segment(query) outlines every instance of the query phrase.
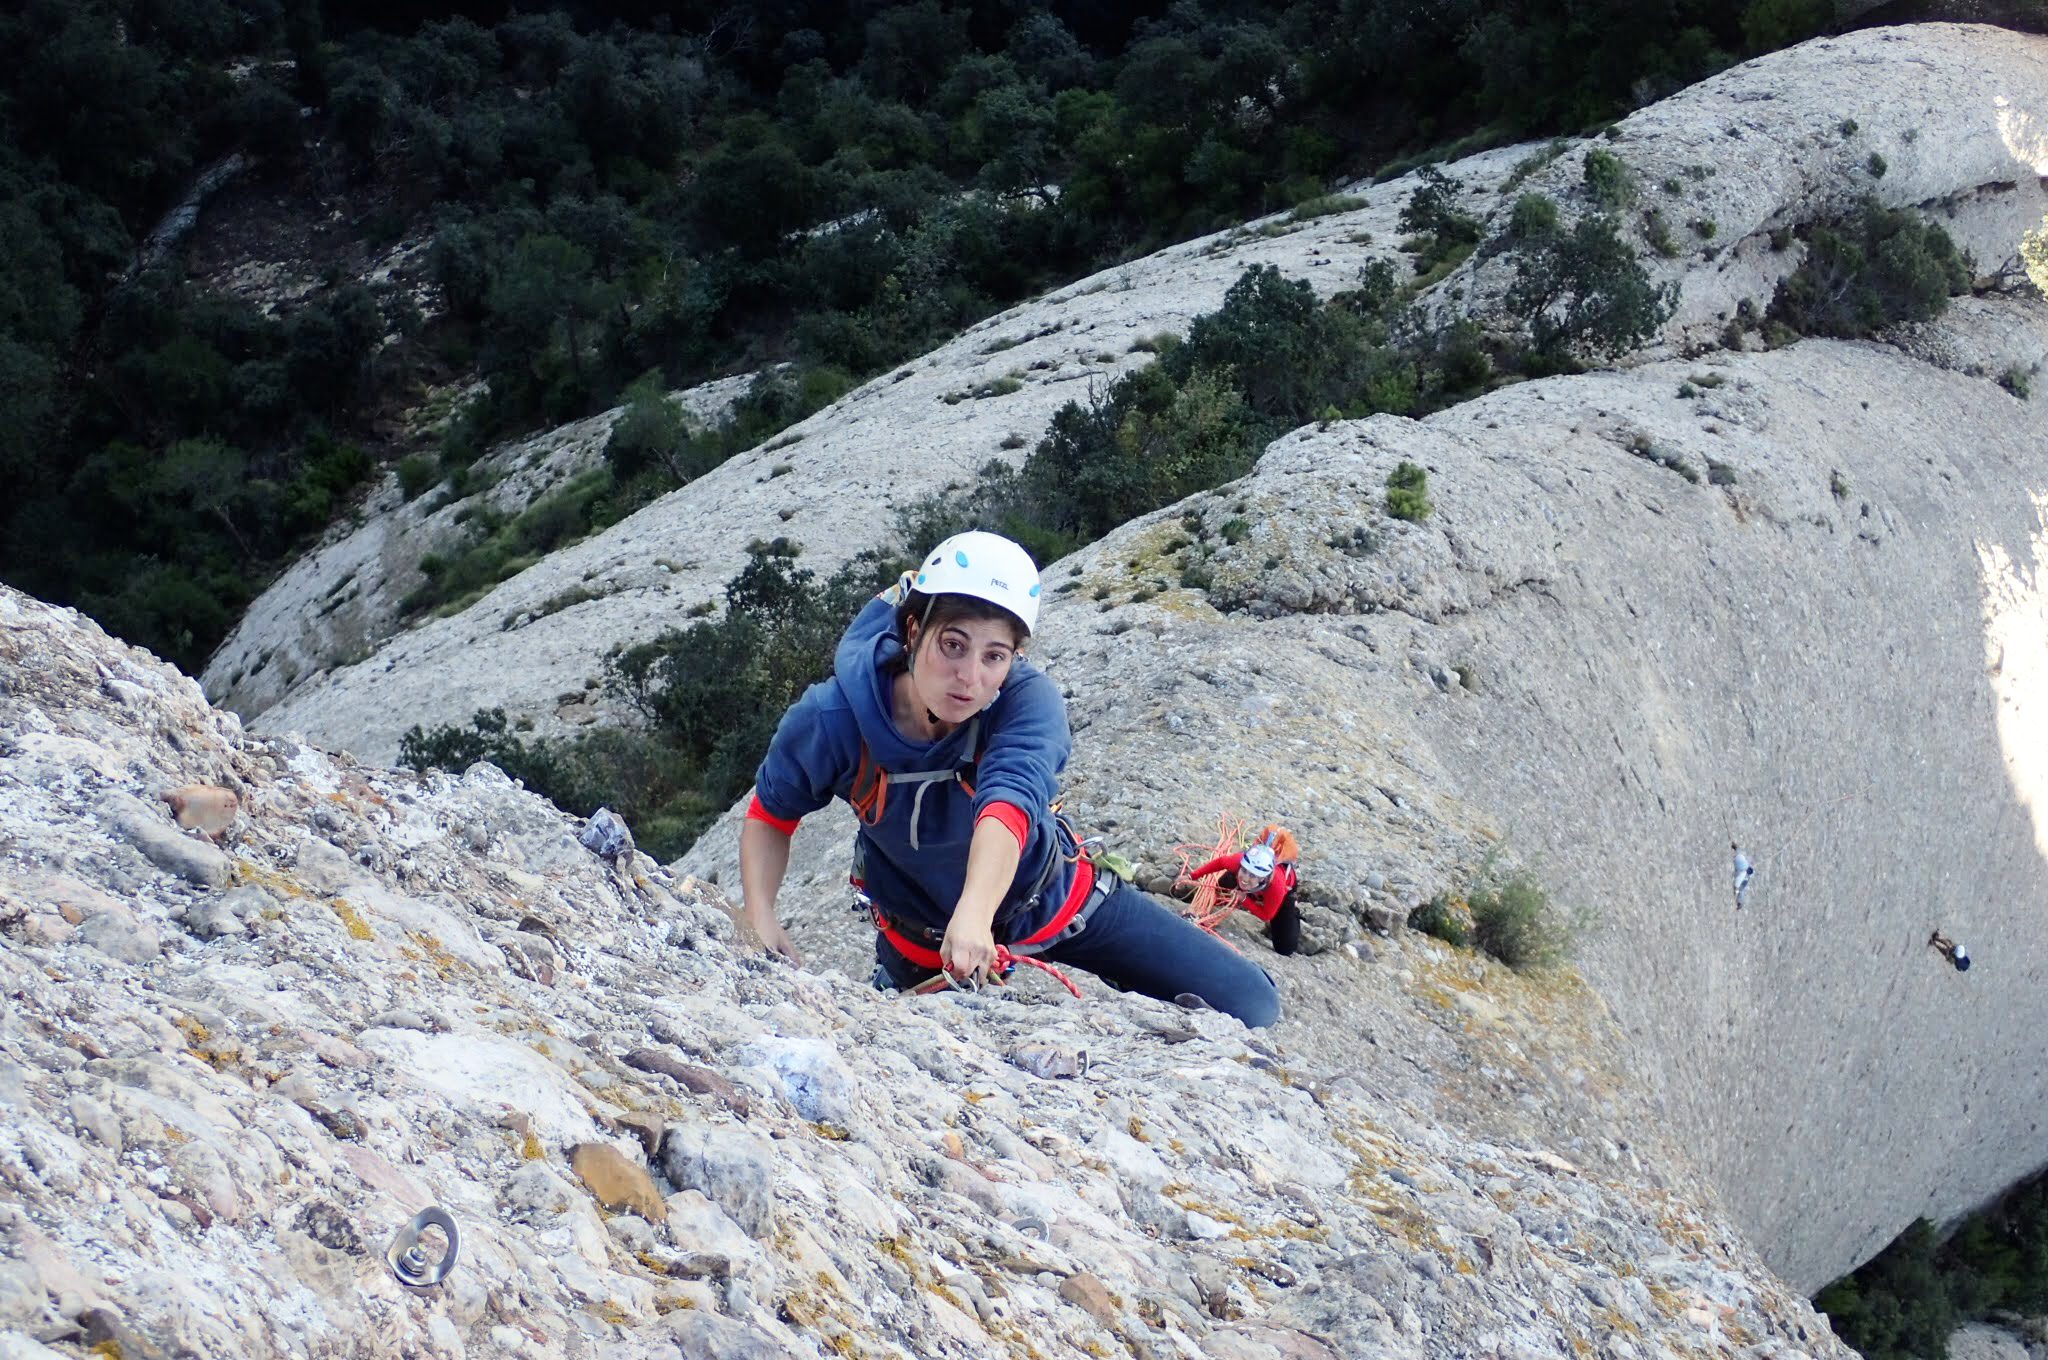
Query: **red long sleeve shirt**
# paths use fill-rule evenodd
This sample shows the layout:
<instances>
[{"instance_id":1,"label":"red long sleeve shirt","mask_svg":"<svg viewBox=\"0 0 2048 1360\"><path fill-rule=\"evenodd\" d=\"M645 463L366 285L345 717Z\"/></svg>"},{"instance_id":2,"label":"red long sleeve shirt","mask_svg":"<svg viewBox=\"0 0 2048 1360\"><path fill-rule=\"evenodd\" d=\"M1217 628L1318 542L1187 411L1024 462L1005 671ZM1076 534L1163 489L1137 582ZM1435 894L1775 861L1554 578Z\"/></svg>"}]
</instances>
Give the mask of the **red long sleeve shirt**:
<instances>
[{"instance_id":1,"label":"red long sleeve shirt","mask_svg":"<svg viewBox=\"0 0 2048 1360\"><path fill-rule=\"evenodd\" d=\"M1284 861L1277 864L1274 874L1265 888L1257 894L1245 893L1245 908L1261 922L1271 922L1299 880L1293 864ZM1213 873L1222 873L1228 878L1224 886L1235 887L1237 874L1243 855L1241 851L1218 856L1191 871L1191 877L1198 880Z\"/></svg>"}]
</instances>

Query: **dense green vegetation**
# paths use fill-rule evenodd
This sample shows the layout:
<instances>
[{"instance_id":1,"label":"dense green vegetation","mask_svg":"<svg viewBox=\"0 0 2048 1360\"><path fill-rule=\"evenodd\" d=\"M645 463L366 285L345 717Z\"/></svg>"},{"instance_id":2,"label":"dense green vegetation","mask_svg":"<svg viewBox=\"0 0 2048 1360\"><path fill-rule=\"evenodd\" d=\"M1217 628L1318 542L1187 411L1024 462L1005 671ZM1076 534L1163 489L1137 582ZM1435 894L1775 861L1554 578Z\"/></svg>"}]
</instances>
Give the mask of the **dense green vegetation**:
<instances>
[{"instance_id":1,"label":"dense green vegetation","mask_svg":"<svg viewBox=\"0 0 2048 1360\"><path fill-rule=\"evenodd\" d=\"M785 709L806 687L830 673L834 649L848 622L871 596L916 562L915 553L865 553L822 583L796 563L798 549L780 539L751 546L749 564L728 585L725 611L607 658L604 686L612 697L630 704L645 722L642 730L596 729L567 740L528 739L512 727L501 709L477 712L467 727L410 728L401 741L401 762L416 769L439 768L459 772L478 760L487 760L580 816L606 805L627 820L642 851L666 860L679 855L752 784L755 770Z\"/></svg>"},{"instance_id":2,"label":"dense green vegetation","mask_svg":"<svg viewBox=\"0 0 2048 1360\"><path fill-rule=\"evenodd\" d=\"M1768 318L1796 333L1858 338L1900 321L1923 321L1942 314L1950 296L1966 291L1972 275L1961 253L1940 225L1866 199L1853 215L1840 222L1818 224L1806 231L1808 251L1799 268L1778 287Z\"/></svg>"},{"instance_id":3,"label":"dense green vegetation","mask_svg":"<svg viewBox=\"0 0 2048 1360\"><path fill-rule=\"evenodd\" d=\"M1533 873L1526 869L1508 870L1496 856L1490 854L1474 873L1472 885L1463 896L1441 891L1409 913L1406 925L1459 948L1476 948L1517 971L1542 970L1564 962L1574 936L1588 924L1587 919L1560 909Z\"/></svg>"},{"instance_id":4,"label":"dense green vegetation","mask_svg":"<svg viewBox=\"0 0 2048 1360\"><path fill-rule=\"evenodd\" d=\"M1789 0L1637 6L1619 0L1423 10L1382 0L1072 6L974 0L759 7L681 5L649 23L645 9L592 3L537 12L267 0L29 0L0 16L0 232L10 263L0 287L0 466L14 487L0 546L0 578L87 608L123 634L196 667L262 580L342 507L375 464L409 453L390 420L425 384L483 373L490 397L454 422L440 466L409 465L409 491L457 478L492 437L601 408L651 371L668 386L780 359L836 384L876 372L1048 283L1269 208L1324 212L1337 179L1434 146L1580 128L1830 22L1828 7ZM232 151L251 158L211 219L245 224L214 261L278 252L314 286L271 315L183 277L184 256L143 242L196 178ZM692 456L611 470L615 485L589 497L574 534L693 467ZM388 283L351 283L391 246L427 243ZM1462 246L1452 221L1426 227L1447 258Z\"/></svg>"},{"instance_id":5,"label":"dense green vegetation","mask_svg":"<svg viewBox=\"0 0 2048 1360\"><path fill-rule=\"evenodd\" d=\"M2036 1177L2017 1186L1990 1208L1972 1215L1944 1242L1926 1220L1917 1220L1872 1260L1821 1290L1814 1299L1840 1337L1870 1360L1940 1360L1948 1354L1948 1336L1962 1323L2004 1312L2035 1318L2048 1312L2048 1178Z\"/></svg>"}]
</instances>

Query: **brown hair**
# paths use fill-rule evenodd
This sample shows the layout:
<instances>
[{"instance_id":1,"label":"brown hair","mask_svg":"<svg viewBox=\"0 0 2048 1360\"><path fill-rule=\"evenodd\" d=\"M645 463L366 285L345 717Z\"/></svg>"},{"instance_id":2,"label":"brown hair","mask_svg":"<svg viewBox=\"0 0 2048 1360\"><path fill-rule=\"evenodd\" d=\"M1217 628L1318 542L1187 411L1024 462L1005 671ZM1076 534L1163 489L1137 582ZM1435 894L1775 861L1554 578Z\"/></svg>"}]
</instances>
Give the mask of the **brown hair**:
<instances>
[{"instance_id":1,"label":"brown hair","mask_svg":"<svg viewBox=\"0 0 2048 1360\"><path fill-rule=\"evenodd\" d=\"M1029 636L1021 621L1007 609L972 596L948 593L934 595L918 591L908 592L896 613L897 633L905 640L907 657L910 648L911 622L917 622L920 639L934 635L948 625L963 621L993 621L1008 624L1013 649L1020 650Z\"/></svg>"}]
</instances>

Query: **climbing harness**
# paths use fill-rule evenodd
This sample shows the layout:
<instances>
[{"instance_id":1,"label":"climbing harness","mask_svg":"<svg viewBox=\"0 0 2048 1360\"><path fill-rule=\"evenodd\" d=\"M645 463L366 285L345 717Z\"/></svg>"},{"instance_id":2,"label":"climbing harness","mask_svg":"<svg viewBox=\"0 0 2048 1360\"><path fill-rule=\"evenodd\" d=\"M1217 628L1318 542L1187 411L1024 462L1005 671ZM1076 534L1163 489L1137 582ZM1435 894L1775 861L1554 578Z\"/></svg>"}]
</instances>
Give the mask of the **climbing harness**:
<instances>
[{"instance_id":1,"label":"climbing harness","mask_svg":"<svg viewBox=\"0 0 2048 1360\"><path fill-rule=\"evenodd\" d=\"M1039 904L1062 862L1075 864L1076 872L1065 903L1042 928L1022 940L996 946L996 960L989 981L999 987L1018 964L1026 964L1048 973L1078 999L1082 994L1064 972L1036 956L1086 929L1089 918L1116 889L1122 878L1102 861L1100 836L1080 839L1069 822L1055 807L1056 848L1020 910L1028 911ZM870 916L879 933L907 961L918 968L936 970L937 976L908 990L918 995L954 988L975 989L968 981L954 978L944 970L944 958L933 944L943 941L943 933L893 919L865 890L865 849L857 835L850 883L853 909ZM914 931L924 939L911 938Z\"/></svg>"},{"instance_id":2,"label":"climbing harness","mask_svg":"<svg viewBox=\"0 0 2048 1360\"><path fill-rule=\"evenodd\" d=\"M455 1269L459 1248L459 1234L454 1220L446 1210L437 1206L424 1210L397 1230L385 1254L387 1264L402 1287L414 1293L428 1293L440 1286ZM422 1236L430 1228L440 1228L447 1240L445 1251L439 1262L430 1261L421 1247Z\"/></svg>"}]
</instances>

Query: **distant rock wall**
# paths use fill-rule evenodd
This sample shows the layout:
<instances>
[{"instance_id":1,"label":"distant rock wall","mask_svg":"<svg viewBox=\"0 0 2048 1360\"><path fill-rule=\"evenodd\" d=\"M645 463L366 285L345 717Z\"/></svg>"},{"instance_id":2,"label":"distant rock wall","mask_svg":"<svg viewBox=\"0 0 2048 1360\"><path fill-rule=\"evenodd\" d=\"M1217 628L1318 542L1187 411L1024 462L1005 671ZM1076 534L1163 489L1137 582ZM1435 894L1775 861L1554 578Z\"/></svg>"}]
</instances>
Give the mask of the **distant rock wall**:
<instances>
[{"instance_id":1,"label":"distant rock wall","mask_svg":"<svg viewBox=\"0 0 2048 1360\"><path fill-rule=\"evenodd\" d=\"M477 538L476 517L490 513L510 519L580 475L602 466L604 448L623 407L494 449L473 469L474 492L454 498L437 488L407 500L394 473L387 473L350 522L331 531L323 542L293 563L254 603L210 659L200 678L210 699L250 716L274 706L297 685L331 669L346 668L368 659L404 622L404 600L426 581L419 564L430 554L455 555ZM753 380L751 374L718 380L671 396L696 427L716 422Z\"/></svg>"},{"instance_id":2,"label":"distant rock wall","mask_svg":"<svg viewBox=\"0 0 2048 1360\"><path fill-rule=\"evenodd\" d=\"M1337 868L1325 897L1362 911L1361 869L1425 896L1501 834L1568 905L1596 913L1581 954L1673 1120L1774 1267L1808 1290L1866 1258L1914 1217L1951 1218L2048 1161L2041 1031L2048 1025L2048 521L2048 421L1988 381L1933 371L1876 346L1810 341L1771 355L1730 356L1515 387L1420 424L1384 419L1297 433L1270 448L1254 477L1203 500L1206 523L1243 512L1254 531L1218 556L1208 597L1173 590L1174 564L1139 568L1187 506L1125 530L1066 564L1080 583L1047 653L1081 716L1075 803L1151 851L1204 830L1224 808L1288 821ZM1401 458L1429 467L1437 514L1413 529L1383 516L1380 486ZM1732 904L1729 842L1741 841L1761 866L1746 912ZM1925 947L1935 926L1969 942L1979 967L1959 977ZM1143 605L1120 603L1124 590L1163 579L1169 588ZM1106 584L1116 609L1091 621L1087 601ZM1631 450L1682 461L1697 484ZM2048 308L2015 303L2048 338Z\"/></svg>"}]
</instances>

